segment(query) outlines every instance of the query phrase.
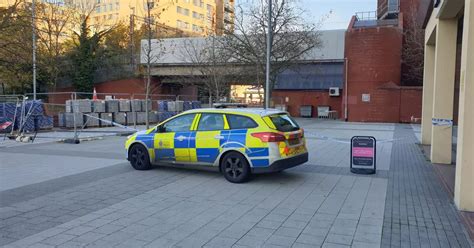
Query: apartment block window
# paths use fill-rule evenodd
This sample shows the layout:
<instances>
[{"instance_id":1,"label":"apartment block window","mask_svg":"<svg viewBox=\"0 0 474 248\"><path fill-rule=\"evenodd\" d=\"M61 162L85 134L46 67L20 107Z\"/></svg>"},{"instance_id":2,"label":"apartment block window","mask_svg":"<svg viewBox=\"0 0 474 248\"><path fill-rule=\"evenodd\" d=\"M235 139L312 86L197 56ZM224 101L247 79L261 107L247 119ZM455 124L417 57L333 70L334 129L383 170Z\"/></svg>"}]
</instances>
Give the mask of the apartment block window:
<instances>
[{"instance_id":1,"label":"apartment block window","mask_svg":"<svg viewBox=\"0 0 474 248\"><path fill-rule=\"evenodd\" d=\"M118 11L120 8L120 3L118 2L116 2L115 5L116 10Z\"/></svg>"},{"instance_id":2,"label":"apartment block window","mask_svg":"<svg viewBox=\"0 0 474 248\"><path fill-rule=\"evenodd\" d=\"M177 6L177 13L184 15L189 16L189 9L183 8L179 6Z\"/></svg>"},{"instance_id":3,"label":"apartment block window","mask_svg":"<svg viewBox=\"0 0 474 248\"><path fill-rule=\"evenodd\" d=\"M197 25L193 24L192 26L192 30L195 32L203 32L203 28Z\"/></svg>"},{"instance_id":4,"label":"apartment block window","mask_svg":"<svg viewBox=\"0 0 474 248\"><path fill-rule=\"evenodd\" d=\"M177 27L181 29L188 29L189 27L189 23L181 21L182 20L177 20Z\"/></svg>"},{"instance_id":5,"label":"apartment block window","mask_svg":"<svg viewBox=\"0 0 474 248\"><path fill-rule=\"evenodd\" d=\"M199 7L203 7L204 5L204 4L203 0L193 0L193 5Z\"/></svg>"},{"instance_id":6,"label":"apartment block window","mask_svg":"<svg viewBox=\"0 0 474 248\"><path fill-rule=\"evenodd\" d=\"M100 6L96 6L95 12L98 13L102 12L101 11L101 7Z\"/></svg>"},{"instance_id":7,"label":"apartment block window","mask_svg":"<svg viewBox=\"0 0 474 248\"><path fill-rule=\"evenodd\" d=\"M207 4L207 14L208 16L212 16L213 10L213 9L212 5Z\"/></svg>"},{"instance_id":8,"label":"apartment block window","mask_svg":"<svg viewBox=\"0 0 474 248\"><path fill-rule=\"evenodd\" d=\"M113 11L113 3L110 3L109 6L109 11Z\"/></svg>"},{"instance_id":9,"label":"apartment block window","mask_svg":"<svg viewBox=\"0 0 474 248\"><path fill-rule=\"evenodd\" d=\"M193 18L202 20L204 18L203 14L198 13L194 11L193 12L193 16L192 14Z\"/></svg>"}]
</instances>

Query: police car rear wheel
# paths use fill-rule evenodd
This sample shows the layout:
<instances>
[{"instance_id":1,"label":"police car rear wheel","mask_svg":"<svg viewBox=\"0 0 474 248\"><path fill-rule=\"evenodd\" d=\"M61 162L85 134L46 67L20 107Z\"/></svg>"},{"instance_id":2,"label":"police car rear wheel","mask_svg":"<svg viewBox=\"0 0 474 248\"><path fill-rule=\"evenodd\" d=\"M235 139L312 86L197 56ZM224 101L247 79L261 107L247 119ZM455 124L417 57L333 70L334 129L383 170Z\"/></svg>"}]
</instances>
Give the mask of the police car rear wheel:
<instances>
[{"instance_id":1,"label":"police car rear wheel","mask_svg":"<svg viewBox=\"0 0 474 248\"><path fill-rule=\"evenodd\" d=\"M248 180L250 176L250 170L249 165L245 157L238 153L234 152L230 152L225 155L221 162L221 170L227 180L233 183L240 183L244 182Z\"/></svg>"},{"instance_id":2,"label":"police car rear wheel","mask_svg":"<svg viewBox=\"0 0 474 248\"><path fill-rule=\"evenodd\" d=\"M147 170L151 168L151 164L149 158L147 149L143 146L138 144L131 146L130 155L130 162L133 168L137 170Z\"/></svg>"}]
</instances>

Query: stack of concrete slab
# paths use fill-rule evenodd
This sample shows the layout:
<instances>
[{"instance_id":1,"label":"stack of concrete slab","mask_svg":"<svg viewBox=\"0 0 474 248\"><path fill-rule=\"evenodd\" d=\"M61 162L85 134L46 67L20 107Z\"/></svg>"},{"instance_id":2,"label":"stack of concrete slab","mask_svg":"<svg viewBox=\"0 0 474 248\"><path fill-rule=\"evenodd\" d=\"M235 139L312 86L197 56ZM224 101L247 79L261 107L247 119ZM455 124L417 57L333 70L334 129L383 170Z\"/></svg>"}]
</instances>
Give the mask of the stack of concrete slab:
<instances>
[{"instance_id":1,"label":"stack of concrete slab","mask_svg":"<svg viewBox=\"0 0 474 248\"><path fill-rule=\"evenodd\" d=\"M155 123L159 122L159 112L157 111L150 111L149 114L149 122L151 123Z\"/></svg>"},{"instance_id":2,"label":"stack of concrete slab","mask_svg":"<svg viewBox=\"0 0 474 248\"><path fill-rule=\"evenodd\" d=\"M114 120L114 113L100 113L100 126L103 127L112 126L111 122Z\"/></svg>"},{"instance_id":3,"label":"stack of concrete slab","mask_svg":"<svg viewBox=\"0 0 474 248\"><path fill-rule=\"evenodd\" d=\"M66 100L66 113L60 113L58 117L60 126L67 127L73 127L74 123L72 122L70 113L86 114L93 117L88 117L76 115L76 126L81 126L86 124L86 127L107 126L111 126L111 122L115 122L119 124L126 125L136 124L141 125L146 123L146 110L148 109L149 113L148 117L150 123L155 123L160 122L185 110L200 107L200 102L192 101L168 101L162 100L154 102L150 100L136 99L130 100L126 99L92 100ZM92 118L96 117L100 119L104 119L104 121ZM156 108L159 111L152 111Z\"/></svg>"},{"instance_id":4,"label":"stack of concrete slab","mask_svg":"<svg viewBox=\"0 0 474 248\"><path fill-rule=\"evenodd\" d=\"M146 122L146 112L137 112L136 114L136 118L137 124L145 124Z\"/></svg>"},{"instance_id":5,"label":"stack of concrete slab","mask_svg":"<svg viewBox=\"0 0 474 248\"><path fill-rule=\"evenodd\" d=\"M84 115L81 113L64 113L64 126L68 128L72 128L76 127L81 128L84 123Z\"/></svg>"},{"instance_id":6,"label":"stack of concrete slab","mask_svg":"<svg viewBox=\"0 0 474 248\"><path fill-rule=\"evenodd\" d=\"M89 114L85 115L85 121L86 127L98 127L100 124L98 117L99 119L99 113L87 113Z\"/></svg>"},{"instance_id":7,"label":"stack of concrete slab","mask_svg":"<svg viewBox=\"0 0 474 248\"><path fill-rule=\"evenodd\" d=\"M152 104L151 100L145 101L147 100L141 100L141 107L142 111L146 111L148 105L148 110L149 111L153 110L152 109ZM148 104L146 107L147 101L148 103Z\"/></svg>"},{"instance_id":8,"label":"stack of concrete slab","mask_svg":"<svg viewBox=\"0 0 474 248\"><path fill-rule=\"evenodd\" d=\"M66 112L70 113L75 112L88 113L92 112L92 105L91 101L87 99L83 100L82 99L80 100L67 100L66 103Z\"/></svg>"},{"instance_id":9,"label":"stack of concrete slab","mask_svg":"<svg viewBox=\"0 0 474 248\"><path fill-rule=\"evenodd\" d=\"M142 100L136 99L132 100L131 101L131 110L129 111L134 112L138 112L142 111Z\"/></svg>"},{"instance_id":10,"label":"stack of concrete slab","mask_svg":"<svg viewBox=\"0 0 474 248\"><path fill-rule=\"evenodd\" d=\"M114 113L119 112L119 100L106 100L106 105L105 103L106 108L106 112L110 113Z\"/></svg>"},{"instance_id":11,"label":"stack of concrete slab","mask_svg":"<svg viewBox=\"0 0 474 248\"><path fill-rule=\"evenodd\" d=\"M119 111L122 112L130 112L131 110L131 101L126 99L123 99L119 100Z\"/></svg>"},{"instance_id":12,"label":"stack of concrete slab","mask_svg":"<svg viewBox=\"0 0 474 248\"><path fill-rule=\"evenodd\" d=\"M106 112L106 102L103 100L99 100L95 101L92 101L92 109L94 113L102 113Z\"/></svg>"},{"instance_id":13,"label":"stack of concrete slab","mask_svg":"<svg viewBox=\"0 0 474 248\"><path fill-rule=\"evenodd\" d=\"M126 123L127 125L131 125L138 124L137 122L136 124L136 119L137 113L135 112L127 112L126 115L127 119L126 117Z\"/></svg>"},{"instance_id":14,"label":"stack of concrete slab","mask_svg":"<svg viewBox=\"0 0 474 248\"><path fill-rule=\"evenodd\" d=\"M118 112L114 114L116 115L115 116L114 120L115 122L120 124L125 125L127 124L127 113L123 112Z\"/></svg>"}]
</instances>

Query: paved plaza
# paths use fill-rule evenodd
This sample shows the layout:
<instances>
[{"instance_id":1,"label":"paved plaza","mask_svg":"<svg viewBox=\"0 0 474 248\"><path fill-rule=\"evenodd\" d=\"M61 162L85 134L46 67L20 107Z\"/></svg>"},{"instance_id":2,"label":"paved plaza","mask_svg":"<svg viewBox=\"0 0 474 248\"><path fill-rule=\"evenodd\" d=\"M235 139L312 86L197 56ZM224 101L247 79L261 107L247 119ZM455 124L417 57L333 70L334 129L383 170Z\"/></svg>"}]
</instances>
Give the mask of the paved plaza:
<instances>
[{"instance_id":1,"label":"paved plaza","mask_svg":"<svg viewBox=\"0 0 474 248\"><path fill-rule=\"evenodd\" d=\"M451 198L445 191L433 169L419 146L419 126L399 124L367 124L298 119L305 130L310 156L309 163L280 173L256 176L246 184L230 184L219 173L158 167L148 171L134 171L124 158L123 137L109 136L75 145L50 142L39 144L0 146L0 245L7 247L283 247L470 247L472 242L467 235ZM356 175L349 172L350 138L355 135L369 135L377 138L377 175Z\"/></svg>"}]
</instances>

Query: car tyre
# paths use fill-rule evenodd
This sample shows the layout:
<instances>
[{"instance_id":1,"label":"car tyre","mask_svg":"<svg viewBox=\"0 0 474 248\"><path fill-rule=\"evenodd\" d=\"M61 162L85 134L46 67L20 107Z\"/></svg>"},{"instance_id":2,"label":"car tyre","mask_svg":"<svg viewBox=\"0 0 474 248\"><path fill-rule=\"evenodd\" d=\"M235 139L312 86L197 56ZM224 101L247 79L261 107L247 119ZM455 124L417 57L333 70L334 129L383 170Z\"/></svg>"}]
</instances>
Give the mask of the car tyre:
<instances>
[{"instance_id":1,"label":"car tyre","mask_svg":"<svg viewBox=\"0 0 474 248\"><path fill-rule=\"evenodd\" d=\"M147 170L151 169L151 165L150 160L148 153L148 151L143 145L139 144L135 144L130 148L129 157L130 162L133 168L137 170Z\"/></svg>"},{"instance_id":2,"label":"car tyre","mask_svg":"<svg viewBox=\"0 0 474 248\"><path fill-rule=\"evenodd\" d=\"M242 183L247 181L250 179L251 173L249 164L246 158L241 154L237 152L230 152L225 154L221 161L220 166L221 171L226 179L230 182L235 183Z\"/></svg>"}]
</instances>

